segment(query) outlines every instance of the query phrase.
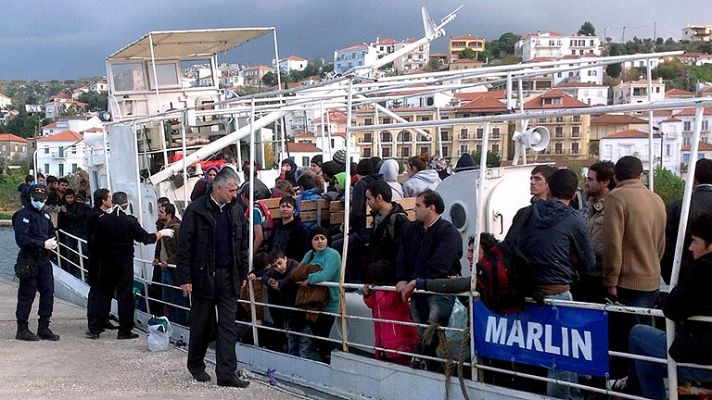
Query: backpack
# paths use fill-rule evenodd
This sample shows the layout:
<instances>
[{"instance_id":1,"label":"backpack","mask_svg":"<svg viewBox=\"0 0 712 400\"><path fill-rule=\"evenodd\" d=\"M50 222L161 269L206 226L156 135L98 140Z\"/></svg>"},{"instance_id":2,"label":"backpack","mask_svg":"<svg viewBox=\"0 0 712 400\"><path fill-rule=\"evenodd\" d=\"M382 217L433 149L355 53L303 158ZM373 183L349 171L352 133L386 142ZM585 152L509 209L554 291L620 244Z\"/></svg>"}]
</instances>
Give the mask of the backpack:
<instances>
[{"instance_id":1,"label":"backpack","mask_svg":"<svg viewBox=\"0 0 712 400\"><path fill-rule=\"evenodd\" d=\"M269 249L269 242L274 226L274 222L270 211L268 207L263 200L256 200L253 209L256 208L259 210L262 216L262 224L263 240L261 248ZM244 216L246 220L249 220L249 210L246 210Z\"/></svg>"},{"instance_id":2,"label":"backpack","mask_svg":"<svg viewBox=\"0 0 712 400\"><path fill-rule=\"evenodd\" d=\"M477 275L476 288L484 305L491 311L498 314L508 314L520 311L524 307L525 295L528 291L527 285L531 280L527 278L529 268L528 261L517 245L517 237L521 229L526 223L532 213L531 205L523 209L521 215L510 229L506 237L503 241L492 247L476 265Z\"/></svg>"}]
</instances>

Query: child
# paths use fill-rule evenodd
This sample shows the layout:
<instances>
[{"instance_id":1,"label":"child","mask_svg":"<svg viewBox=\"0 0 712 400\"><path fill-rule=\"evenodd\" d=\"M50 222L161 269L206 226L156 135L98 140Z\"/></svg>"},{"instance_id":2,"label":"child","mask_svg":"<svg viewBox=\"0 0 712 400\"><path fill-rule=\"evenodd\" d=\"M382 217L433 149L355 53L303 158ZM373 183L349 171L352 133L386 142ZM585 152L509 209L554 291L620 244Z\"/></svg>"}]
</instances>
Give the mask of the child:
<instances>
[{"instance_id":1,"label":"child","mask_svg":"<svg viewBox=\"0 0 712 400\"><path fill-rule=\"evenodd\" d=\"M411 322L409 304L402 300L400 293L394 291L376 290L369 289L370 285L380 286L391 285L395 284L395 269L390 262L382 260L369 264L365 271L365 279L367 283L364 287L364 302L372 311L374 318L395 321ZM416 327L383 322L374 321L375 346L380 348L389 349L412 353L419 340ZM376 350L376 359L384 359L403 365L410 365L411 356L380 350Z\"/></svg>"},{"instance_id":2,"label":"child","mask_svg":"<svg viewBox=\"0 0 712 400\"><path fill-rule=\"evenodd\" d=\"M260 279L269 266L268 257L267 253L258 253L254 256L253 263L253 269L248 274L248 280L252 282L254 293L254 301L257 303L264 303L263 285ZM246 301L248 303L240 303L247 314L246 316L246 320L251 322L251 308L249 290L249 285L245 285L240 291L240 300ZM261 325L264 320L264 307L259 305L255 305L257 324ZM240 308L238 308L238 320L245 317L241 312Z\"/></svg>"},{"instance_id":3,"label":"child","mask_svg":"<svg viewBox=\"0 0 712 400\"><path fill-rule=\"evenodd\" d=\"M292 259L287 258L283 252L279 250L273 250L269 255L269 261L271 268L268 268L262 276L263 285L266 289L267 293L267 302L270 304L289 307L295 307L295 303L297 286L292 281L290 277L291 272L298 266L298 262ZM284 329L294 330L304 325L303 317L296 312L280 308L270 307L269 311L274 327ZM289 334L286 351L290 354L299 355L298 350L298 337ZM301 317L302 321L297 321Z\"/></svg>"}]
</instances>

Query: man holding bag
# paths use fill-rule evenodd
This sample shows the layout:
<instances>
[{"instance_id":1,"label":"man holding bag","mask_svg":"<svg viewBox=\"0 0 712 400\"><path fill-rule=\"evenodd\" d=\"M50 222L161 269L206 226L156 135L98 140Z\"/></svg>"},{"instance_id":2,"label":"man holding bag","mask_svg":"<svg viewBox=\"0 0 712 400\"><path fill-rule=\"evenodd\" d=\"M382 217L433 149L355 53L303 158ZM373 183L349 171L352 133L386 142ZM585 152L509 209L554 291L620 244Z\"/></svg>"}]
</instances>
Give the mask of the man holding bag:
<instances>
[{"instance_id":1,"label":"man holding bag","mask_svg":"<svg viewBox=\"0 0 712 400\"><path fill-rule=\"evenodd\" d=\"M16 340L33 341L46 340L56 341L60 338L48 328L53 309L54 282L52 266L49 259L50 251L55 250L57 246L57 241L49 213L43 210L48 195L47 188L44 184L33 184L30 189L30 203L15 213L12 218L16 242L20 249L15 272L20 280L16 313L18 327L16 336ZM37 292L40 294L38 315L39 321L37 335L29 330L28 321L34 299Z\"/></svg>"}]
</instances>

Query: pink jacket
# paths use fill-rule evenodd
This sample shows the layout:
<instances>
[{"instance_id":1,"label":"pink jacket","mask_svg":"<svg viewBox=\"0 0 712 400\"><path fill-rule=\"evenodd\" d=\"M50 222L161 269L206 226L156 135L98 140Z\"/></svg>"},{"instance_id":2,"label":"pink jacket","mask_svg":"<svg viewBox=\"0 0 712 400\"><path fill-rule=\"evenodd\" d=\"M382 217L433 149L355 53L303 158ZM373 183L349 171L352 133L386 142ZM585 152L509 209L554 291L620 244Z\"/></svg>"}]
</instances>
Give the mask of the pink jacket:
<instances>
[{"instance_id":1,"label":"pink jacket","mask_svg":"<svg viewBox=\"0 0 712 400\"><path fill-rule=\"evenodd\" d=\"M388 349L392 349L400 351L413 352L415 344L419 341L417 330L415 326L409 326L383 322L374 322L374 326L375 346ZM396 292L376 290L371 292L369 296L364 296L364 302L372 310L374 318L387 320L411 322L409 304L402 301L400 294ZM399 357L399 354L386 352L386 357L393 358ZM376 351L376 357L381 359L381 351Z\"/></svg>"}]
</instances>

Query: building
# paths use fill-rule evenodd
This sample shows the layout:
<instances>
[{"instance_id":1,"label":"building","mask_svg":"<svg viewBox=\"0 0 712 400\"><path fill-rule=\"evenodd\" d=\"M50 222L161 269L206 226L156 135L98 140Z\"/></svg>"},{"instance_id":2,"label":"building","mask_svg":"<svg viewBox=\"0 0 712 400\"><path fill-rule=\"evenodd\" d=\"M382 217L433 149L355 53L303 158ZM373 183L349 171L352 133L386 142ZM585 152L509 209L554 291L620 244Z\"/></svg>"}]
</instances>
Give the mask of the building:
<instances>
[{"instance_id":1,"label":"building","mask_svg":"<svg viewBox=\"0 0 712 400\"><path fill-rule=\"evenodd\" d=\"M467 34L462 35L456 35L450 36L448 47L448 61L451 62L459 59L459 53L467 48L472 49L475 53L475 60L482 61L482 54L485 50L485 40L482 36Z\"/></svg>"},{"instance_id":2,"label":"building","mask_svg":"<svg viewBox=\"0 0 712 400\"><path fill-rule=\"evenodd\" d=\"M672 118L680 120L682 124L682 146L689 146L691 137L693 133L694 128L695 108L687 108L673 114ZM701 132L700 141L706 143L712 143L712 109L704 108L703 117L701 127Z\"/></svg>"},{"instance_id":3,"label":"building","mask_svg":"<svg viewBox=\"0 0 712 400\"><path fill-rule=\"evenodd\" d=\"M648 81L643 79L635 81L622 82L613 88L613 104L631 104L648 102ZM659 101L665 99L665 85L661 77L657 80L652 82L652 92L650 98L651 101Z\"/></svg>"},{"instance_id":4,"label":"building","mask_svg":"<svg viewBox=\"0 0 712 400\"><path fill-rule=\"evenodd\" d=\"M372 43L371 46L376 48L376 52L379 59L385 56L394 52L397 41L392 38L377 38L375 43Z\"/></svg>"},{"instance_id":5,"label":"building","mask_svg":"<svg viewBox=\"0 0 712 400\"><path fill-rule=\"evenodd\" d=\"M568 82L559 84L554 88L559 89L582 102L591 105L607 105L608 101L608 86L606 85L587 82Z\"/></svg>"},{"instance_id":6,"label":"building","mask_svg":"<svg viewBox=\"0 0 712 400\"><path fill-rule=\"evenodd\" d=\"M42 127L42 136L47 136L66 131L83 132L92 128L103 128L103 123L98 117L94 116L90 118L73 118L61 119Z\"/></svg>"},{"instance_id":7,"label":"building","mask_svg":"<svg viewBox=\"0 0 712 400\"><path fill-rule=\"evenodd\" d=\"M41 173L62 177L75 172L79 169L86 169L85 160L85 146L83 142L83 135L77 132L68 130L51 135L43 137L37 139L36 160L36 167Z\"/></svg>"},{"instance_id":8,"label":"building","mask_svg":"<svg viewBox=\"0 0 712 400\"><path fill-rule=\"evenodd\" d=\"M687 52L684 54L676 57L681 63L688 65L693 65L700 66L708 64L712 64L712 55L708 53L692 52Z\"/></svg>"},{"instance_id":9,"label":"building","mask_svg":"<svg viewBox=\"0 0 712 400\"><path fill-rule=\"evenodd\" d=\"M601 38L594 36L587 36L579 35L565 36L555 32L537 32L525 34L515 44L515 53L520 56L524 62L541 57L551 57L560 58L568 55L579 56L601 56Z\"/></svg>"},{"instance_id":10,"label":"building","mask_svg":"<svg viewBox=\"0 0 712 400\"><path fill-rule=\"evenodd\" d=\"M7 161L21 161L27 159L28 149L27 140L12 133L0 133L0 156Z\"/></svg>"},{"instance_id":11,"label":"building","mask_svg":"<svg viewBox=\"0 0 712 400\"><path fill-rule=\"evenodd\" d=\"M243 72L244 80L244 85L252 87L262 87L262 78L269 72L274 73L274 69L270 66L265 65L261 64L247 66Z\"/></svg>"},{"instance_id":12,"label":"building","mask_svg":"<svg viewBox=\"0 0 712 400\"><path fill-rule=\"evenodd\" d=\"M590 114L529 119L528 127L530 129L541 125L549 130L551 139L547 149L539 153L544 159L555 161L585 161L589 159L590 122ZM560 89L551 89L540 95L535 96L524 102L524 110L548 110L582 108L588 108L588 105L567 94ZM517 121L517 130L521 130L522 121Z\"/></svg>"},{"instance_id":13,"label":"building","mask_svg":"<svg viewBox=\"0 0 712 400\"><path fill-rule=\"evenodd\" d=\"M648 132L637 130L625 130L608 136L601 139L600 158L614 163L624 156L635 156L641 160L645 171L649 170L650 166L649 162L650 158L649 150L650 146L650 141ZM680 142L674 136L666 137L656 132L653 136L653 167L661 165L679 175L680 169Z\"/></svg>"},{"instance_id":14,"label":"building","mask_svg":"<svg viewBox=\"0 0 712 400\"><path fill-rule=\"evenodd\" d=\"M306 68L308 64L308 60L296 55L291 55L287 58L279 60L279 68L281 73L287 74L291 71L295 70L298 71L302 71ZM273 67L276 63L273 59Z\"/></svg>"},{"instance_id":15,"label":"building","mask_svg":"<svg viewBox=\"0 0 712 400\"><path fill-rule=\"evenodd\" d=\"M397 72L402 73L423 69L427 64L430 58L430 43L424 43L413 50L398 58L394 62L394 68ZM397 51L404 47L417 41L419 39L407 38L395 45L395 51Z\"/></svg>"},{"instance_id":16,"label":"building","mask_svg":"<svg viewBox=\"0 0 712 400\"><path fill-rule=\"evenodd\" d=\"M665 92L665 98L668 99L678 99L691 98L695 97L695 94L689 91L677 88L672 89Z\"/></svg>"},{"instance_id":17,"label":"building","mask_svg":"<svg viewBox=\"0 0 712 400\"><path fill-rule=\"evenodd\" d=\"M0 109L5 109L11 106L12 105L12 101L10 97L4 94L0 93Z\"/></svg>"},{"instance_id":18,"label":"building","mask_svg":"<svg viewBox=\"0 0 712 400\"><path fill-rule=\"evenodd\" d=\"M342 74L351 69L357 67L369 67L375 64L378 58L377 51L375 47L364 44L354 45L334 51L334 72L337 74Z\"/></svg>"},{"instance_id":19,"label":"building","mask_svg":"<svg viewBox=\"0 0 712 400\"><path fill-rule=\"evenodd\" d=\"M424 88L420 89L416 88L410 88L388 93L387 96L403 96L399 99L386 101L386 106L394 108L411 107L445 107L449 105L452 105L455 98L450 92L442 92L432 93L432 88Z\"/></svg>"},{"instance_id":20,"label":"building","mask_svg":"<svg viewBox=\"0 0 712 400\"><path fill-rule=\"evenodd\" d=\"M601 139L622 131L631 130L639 130L643 131L648 130L648 121L644 119L633 116L620 114L601 114L597 115L592 115L590 119L590 141L595 142L599 141Z\"/></svg>"},{"instance_id":21,"label":"building","mask_svg":"<svg viewBox=\"0 0 712 400\"><path fill-rule=\"evenodd\" d=\"M310 142L309 143L297 142L290 142L286 144L289 157L293 157L296 164L300 167L309 167L311 158L316 155L320 155L323 154L321 149L320 149ZM306 134L310 134L307 131Z\"/></svg>"},{"instance_id":22,"label":"building","mask_svg":"<svg viewBox=\"0 0 712 400\"><path fill-rule=\"evenodd\" d=\"M688 25L682 30L682 40L693 42L706 42L712 40L712 25Z\"/></svg>"},{"instance_id":23,"label":"building","mask_svg":"<svg viewBox=\"0 0 712 400\"><path fill-rule=\"evenodd\" d=\"M632 68L636 68L646 70L648 66L648 60L642 59L644 60L638 60L626 61L621 64L623 70L627 70ZM657 68L659 64L660 64L666 61L662 58L651 58L650 61L651 68L653 69Z\"/></svg>"},{"instance_id":24,"label":"building","mask_svg":"<svg viewBox=\"0 0 712 400\"><path fill-rule=\"evenodd\" d=\"M98 80L94 83L89 86L89 90L98 93L104 92L108 92L108 83L106 79L103 78Z\"/></svg>"},{"instance_id":25,"label":"building","mask_svg":"<svg viewBox=\"0 0 712 400\"><path fill-rule=\"evenodd\" d=\"M682 159L680 169L680 173L686 173L690 162L691 154L691 145L686 145L682 147ZM698 155L697 159L701 159L704 158L708 159L712 159L712 144L704 142L699 142L698 149Z\"/></svg>"}]
</instances>

